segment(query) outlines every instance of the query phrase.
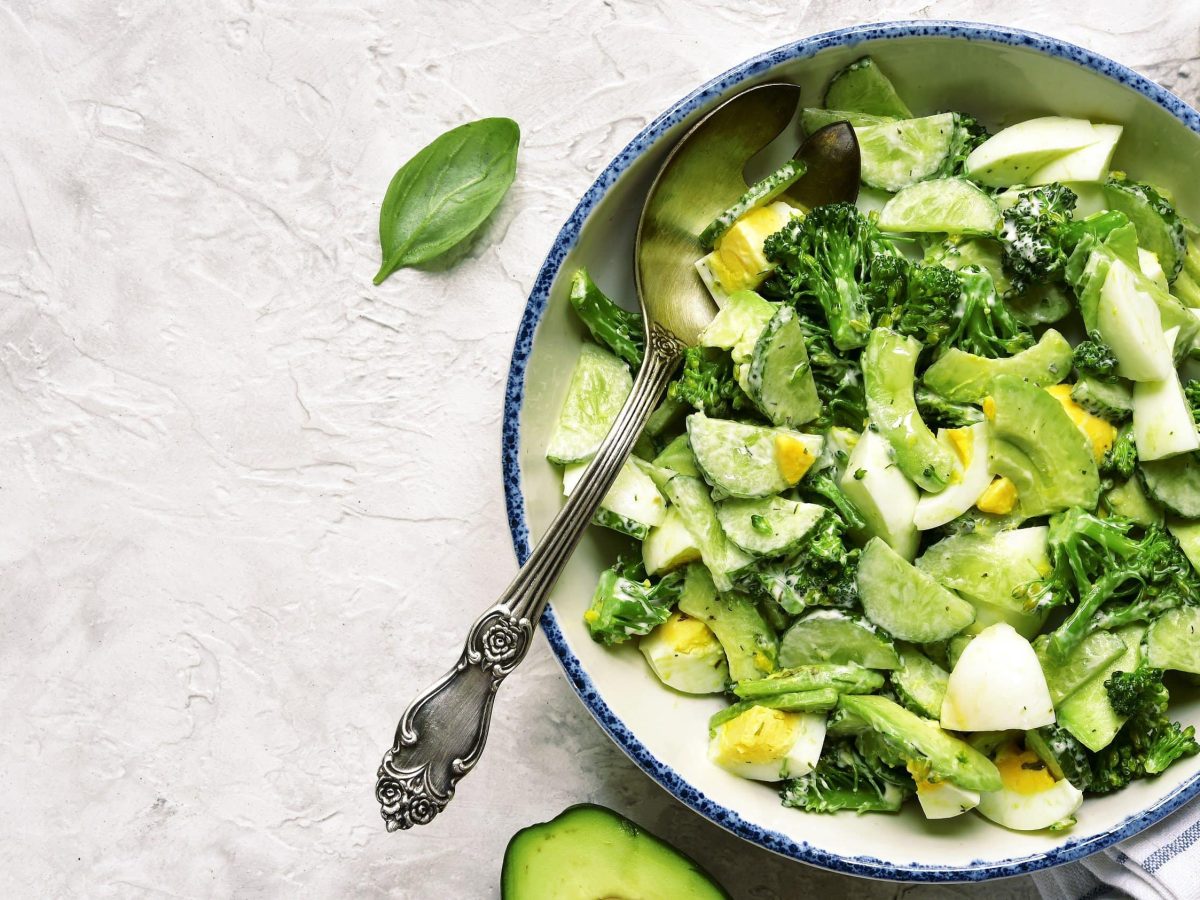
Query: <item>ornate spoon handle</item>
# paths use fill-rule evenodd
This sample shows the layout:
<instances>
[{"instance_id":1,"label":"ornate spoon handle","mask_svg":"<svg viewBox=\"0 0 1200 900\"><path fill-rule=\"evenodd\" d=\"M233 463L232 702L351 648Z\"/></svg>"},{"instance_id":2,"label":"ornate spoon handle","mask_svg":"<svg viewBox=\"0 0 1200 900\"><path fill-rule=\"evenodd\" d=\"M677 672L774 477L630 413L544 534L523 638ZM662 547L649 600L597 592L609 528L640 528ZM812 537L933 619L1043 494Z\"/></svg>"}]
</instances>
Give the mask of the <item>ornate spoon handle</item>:
<instances>
[{"instance_id":1,"label":"ornate spoon handle","mask_svg":"<svg viewBox=\"0 0 1200 900\"><path fill-rule=\"evenodd\" d=\"M591 464L527 561L496 604L485 611L472 626L457 664L409 705L399 723L393 747L384 756L377 776L376 795L388 832L428 823L449 803L457 782L475 766L485 746L495 694L503 681L525 657L550 592L596 510L615 479L647 419L661 399L684 344L660 324L651 325L645 358L624 406Z\"/></svg>"}]
</instances>

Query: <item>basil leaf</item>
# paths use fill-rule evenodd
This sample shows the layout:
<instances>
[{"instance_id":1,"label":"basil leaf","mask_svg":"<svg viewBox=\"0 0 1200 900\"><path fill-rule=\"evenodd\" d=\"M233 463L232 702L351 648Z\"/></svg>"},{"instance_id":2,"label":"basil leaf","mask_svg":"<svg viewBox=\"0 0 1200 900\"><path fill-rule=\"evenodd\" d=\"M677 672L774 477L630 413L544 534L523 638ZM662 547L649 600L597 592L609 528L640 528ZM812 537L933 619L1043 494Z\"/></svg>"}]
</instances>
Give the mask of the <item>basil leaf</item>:
<instances>
[{"instance_id":1,"label":"basil leaf","mask_svg":"<svg viewBox=\"0 0 1200 900\"><path fill-rule=\"evenodd\" d=\"M379 230L383 261L373 283L379 284L397 269L430 261L468 238L487 218L503 198L514 178L520 133L518 124L509 118L487 118L460 126L441 135L402 166L391 180L381 208Z\"/></svg>"}]
</instances>

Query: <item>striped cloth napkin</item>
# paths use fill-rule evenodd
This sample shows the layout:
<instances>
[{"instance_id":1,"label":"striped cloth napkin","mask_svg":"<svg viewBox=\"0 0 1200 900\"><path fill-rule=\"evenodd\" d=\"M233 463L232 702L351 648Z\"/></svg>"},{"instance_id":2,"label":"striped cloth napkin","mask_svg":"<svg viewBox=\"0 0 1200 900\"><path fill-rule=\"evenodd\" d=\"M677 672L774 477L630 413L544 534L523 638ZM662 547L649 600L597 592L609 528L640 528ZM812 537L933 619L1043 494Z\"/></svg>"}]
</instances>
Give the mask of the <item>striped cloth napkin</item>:
<instances>
[{"instance_id":1,"label":"striped cloth napkin","mask_svg":"<svg viewBox=\"0 0 1200 900\"><path fill-rule=\"evenodd\" d=\"M1107 900L1111 898L1134 898L1138 900L1200 900L1200 804L1192 803L1177 811L1155 826L1120 844L1079 861L1032 874L1039 892L1045 900Z\"/></svg>"}]
</instances>

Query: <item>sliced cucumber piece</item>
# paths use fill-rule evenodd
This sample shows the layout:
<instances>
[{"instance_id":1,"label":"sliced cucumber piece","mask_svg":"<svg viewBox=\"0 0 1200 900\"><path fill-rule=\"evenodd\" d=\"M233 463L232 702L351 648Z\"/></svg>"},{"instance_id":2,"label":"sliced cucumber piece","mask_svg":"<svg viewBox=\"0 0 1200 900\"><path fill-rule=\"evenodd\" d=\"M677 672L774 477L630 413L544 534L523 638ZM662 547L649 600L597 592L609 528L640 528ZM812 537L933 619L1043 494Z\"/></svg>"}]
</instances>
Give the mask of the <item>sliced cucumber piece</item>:
<instances>
[{"instance_id":1,"label":"sliced cucumber piece","mask_svg":"<svg viewBox=\"0 0 1200 900\"><path fill-rule=\"evenodd\" d=\"M884 207L879 216L878 226L885 231L913 233L944 233L948 234L994 236L1002 225L1002 216L993 198L973 183L963 178L939 178L918 183L901 189Z\"/></svg>"},{"instance_id":2,"label":"sliced cucumber piece","mask_svg":"<svg viewBox=\"0 0 1200 900\"><path fill-rule=\"evenodd\" d=\"M1125 213L1136 228L1139 246L1156 255L1168 281L1173 281L1181 269L1186 251L1186 232L1182 221L1172 205L1151 185L1129 180L1123 173L1114 172L1104 185L1105 198L1109 208Z\"/></svg>"},{"instance_id":3,"label":"sliced cucumber piece","mask_svg":"<svg viewBox=\"0 0 1200 900\"><path fill-rule=\"evenodd\" d=\"M1167 525L1169 531L1179 543L1181 548L1196 572L1200 574L1200 521L1185 521L1173 518Z\"/></svg>"},{"instance_id":4,"label":"sliced cucumber piece","mask_svg":"<svg viewBox=\"0 0 1200 900\"><path fill-rule=\"evenodd\" d=\"M757 699L788 693L803 692L830 687L840 693L872 693L883 686L885 678L877 672L859 665L837 664L812 664L795 668L781 669L763 678L738 683L733 686L733 693L743 699Z\"/></svg>"},{"instance_id":5,"label":"sliced cucumber piece","mask_svg":"<svg viewBox=\"0 0 1200 900\"><path fill-rule=\"evenodd\" d=\"M731 679L737 682L763 677L775 671L778 648L776 636L755 605L747 596L737 593L718 593L711 575L702 565L692 565L687 570L684 586L677 607L683 613L704 623L717 637L725 651Z\"/></svg>"},{"instance_id":6,"label":"sliced cucumber piece","mask_svg":"<svg viewBox=\"0 0 1200 900\"><path fill-rule=\"evenodd\" d=\"M680 474L699 477L700 473L696 465L687 434L677 435L652 461L652 464L659 468L667 469Z\"/></svg>"},{"instance_id":7,"label":"sliced cucumber piece","mask_svg":"<svg viewBox=\"0 0 1200 900\"><path fill-rule=\"evenodd\" d=\"M827 109L855 111L875 115L908 118L913 114L900 98L891 82L869 56L864 56L849 65L833 76L825 90L824 105Z\"/></svg>"},{"instance_id":8,"label":"sliced cucumber piece","mask_svg":"<svg viewBox=\"0 0 1200 900\"><path fill-rule=\"evenodd\" d=\"M797 483L820 455L822 443L821 437L726 420L709 418L702 413L695 413L687 419L688 434L697 465L707 481L726 496L750 499L775 495Z\"/></svg>"},{"instance_id":9,"label":"sliced cucumber piece","mask_svg":"<svg viewBox=\"0 0 1200 900\"><path fill-rule=\"evenodd\" d=\"M975 620L975 611L971 604L942 587L935 579L900 556L879 538L873 538L864 548L858 563L857 580L859 595L865 614L869 620L897 638L918 643L925 643L948 639L964 629Z\"/></svg>"},{"instance_id":10,"label":"sliced cucumber piece","mask_svg":"<svg viewBox=\"0 0 1200 900\"><path fill-rule=\"evenodd\" d=\"M1098 416L1114 424L1120 424L1130 417L1133 409L1132 389L1127 381L1106 382L1090 376L1083 376L1071 387L1071 399L1090 414Z\"/></svg>"},{"instance_id":11,"label":"sliced cucumber piece","mask_svg":"<svg viewBox=\"0 0 1200 900\"><path fill-rule=\"evenodd\" d=\"M1096 631L1086 637L1071 653L1065 662L1058 662L1049 651L1049 635L1041 635L1032 643L1041 665L1052 700L1056 708L1064 700L1125 653L1126 647L1120 637L1113 633L1104 631Z\"/></svg>"},{"instance_id":12,"label":"sliced cucumber piece","mask_svg":"<svg viewBox=\"0 0 1200 900\"><path fill-rule=\"evenodd\" d=\"M776 313L776 306L752 291L736 291L729 297L729 301L699 335L700 346L729 350L735 364L740 366L750 363L759 336Z\"/></svg>"},{"instance_id":13,"label":"sliced cucumber piece","mask_svg":"<svg viewBox=\"0 0 1200 900\"><path fill-rule=\"evenodd\" d=\"M879 432L868 428L863 433L850 455L839 484L845 494L859 511L866 523L865 533L857 536L864 540L873 536L880 537L906 560L915 557L919 541L919 533L913 521L918 502L918 490L893 461L890 444Z\"/></svg>"},{"instance_id":14,"label":"sliced cucumber piece","mask_svg":"<svg viewBox=\"0 0 1200 900\"><path fill-rule=\"evenodd\" d=\"M1148 493L1170 511L1185 518L1200 518L1200 459L1193 453L1161 460L1139 462L1140 475Z\"/></svg>"},{"instance_id":15,"label":"sliced cucumber piece","mask_svg":"<svg viewBox=\"0 0 1200 900\"><path fill-rule=\"evenodd\" d=\"M1200 674L1200 607L1179 607L1165 613L1151 624L1146 636L1147 664L1157 668Z\"/></svg>"},{"instance_id":16,"label":"sliced cucumber piece","mask_svg":"<svg viewBox=\"0 0 1200 900\"><path fill-rule=\"evenodd\" d=\"M964 169L970 178L988 187L1005 187L1015 184L1027 183L1030 176L1065 155L1096 143L1099 138L1092 123L1085 120L1060 117L1042 117L1023 121L1003 129L985 141L968 156Z\"/></svg>"},{"instance_id":17,"label":"sliced cucumber piece","mask_svg":"<svg viewBox=\"0 0 1200 900\"><path fill-rule=\"evenodd\" d=\"M1059 383L1070 374L1073 365L1072 346L1057 330L1048 329L1035 345L1011 357L991 359L964 352L952 347L926 369L922 380L931 389L955 402L978 402L991 393L994 381L1001 375L1011 375L1040 387Z\"/></svg>"},{"instance_id":18,"label":"sliced cucumber piece","mask_svg":"<svg viewBox=\"0 0 1200 900\"><path fill-rule=\"evenodd\" d=\"M655 575L664 573L701 559L700 547L686 525L678 510L672 507L667 508L662 525L652 528L642 544L643 561L648 575Z\"/></svg>"},{"instance_id":19,"label":"sliced cucumber piece","mask_svg":"<svg viewBox=\"0 0 1200 900\"><path fill-rule=\"evenodd\" d=\"M914 396L915 368L922 346L914 337L901 335L886 328L874 328L871 333L862 356L862 365L868 413L873 424L891 445L896 463L905 475L923 489L933 492L941 491L948 483L954 468L953 456L950 450L938 442L918 413Z\"/></svg>"},{"instance_id":20,"label":"sliced cucumber piece","mask_svg":"<svg viewBox=\"0 0 1200 900\"><path fill-rule=\"evenodd\" d=\"M1144 527L1152 525L1163 525L1164 513L1162 506L1147 495L1140 479L1134 476L1116 484L1103 495L1103 503L1109 512L1131 519Z\"/></svg>"},{"instance_id":21,"label":"sliced cucumber piece","mask_svg":"<svg viewBox=\"0 0 1200 900\"><path fill-rule=\"evenodd\" d=\"M840 122L847 122L855 128L891 123L897 119L891 116L880 116L854 111L817 108L804 108L801 113L801 124L806 134L810 134L828 125Z\"/></svg>"},{"instance_id":22,"label":"sliced cucumber piece","mask_svg":"<svg viewBox=\"0 0 1200 900\"><path fill-rule=\"evenodd\" d=\"M870 669L896 669L900 663L893 643L867 620L835 610L821 609L807 614L791 626L781 639L779 653L779 664L787 669L817 663L854 663Z\"/></svg>"},{"instance_id":23,"label":"sliced cucumber piece","mask_svg":"<svg viewBox=\"0 0 1200 900\"><path fill-rule=\"evenodd\" d=\"M778 169L753 185L730 207L715 218L699 235L699 242L705 250L712 250L715 244L739 219L750 211L766 205L783 193L805 174L806 166L801 160L789 160Z\"/></svg>"},{"instance_id":24,"label":"sliced cucumber piece","mask_svg":"<svg viewBox=\"0 0 1200 900\"><path fill-rule=\"evenodd\" d=\"M1096 328L1119 362L1118 374L1135 381L1161 381L1174 369L1173 359L1165 338L1161 316L1152 294L1140 289L1136 272L1122 259L1113 259L1110 265L1099 294L1096 312Z\"/></svg>"},{"instance_id":25,"label":"sliced cucumber piece","mask_svg":"<svg viewBox=\"0 0 1200 900\"><path fill-rule=\"evenodd\" d=\"M1163 380L1135 382L1133 392L1133 427L1139 460L1150 462L1184 454L1191 454L1200 448L1200 434L1176 371L1172 366ZM1173 348L1179 329L1170 329L1165 337L1169 353Z\"/></svg>"},{"instance_id":26,"label":"sliced cucumber piece","mask_svg":"<svg viewBox=\"0 0 1200 900\"><path fill-rule=\"evenodd\" d=\"M1095 183L1103 181L1108 173L1112 158L1123 130L1121 125L1092 125L1096 139L1094 143L1066 154L1040 168L1026 179L1027 185L1036 186L1065 181L1084 200L1084 188L1092 188L1094 193L1101 193ZM1092 201L1091 205L1104 208L1103 201ZM1082 203L1076 214L1089 214L1082 210Z\"/></svg>"},{"instance_id":27,"label":"sliced cucumber piece","mask_svg":"<svg viewBox=\"0 0 1200 900\"><path fill-rule=\"evenodd\" d=\"M1025 746L1036 754L1047 767L1056 780L1066 780L1085 792L1092 782L1094 775L1086 749L1064 729L1057 725L1049 725L1025 732Z\"/></svg>"},{"instance_id":28,"label":"sliced cucumber piece","mask_svg":"<svg viewBox=\"0 0 1200 900\"><path fill-rule=\"evenodd\" d=\"M777 426L796 427L812 420L820 414L822 406L816 387L799 318L791 305L781 305L758 337L749 367L746 381L750 397L769 420Z\"/></svg>"},{"instance_id":29,"label":"sliced cucumber piece","mask_svg":"<svg viewBox=\"0 0 1200 900\"><path fill-rule=\"evenodd\" d=\"M1132 671L1138 667L1142 638L1146 630L1139 626L1129 626L1116 632L1126 648L1120 657L1093 676L1063 701L1056 711L1057 723L1092 752L1097 752L1110 744L1126 720L1112 708L1104 682L1116 671Z\"/></svg>"},{"instance_id":30,"label":"sliced cucumber piece","mask_svg":"<svg viewBox=\"0 0 1200 900\"><path fill-rule=\"evenodd\" d=\"M562 409L546 450L547 459L556 464L564 465L591 460L616 419L632 387L632 379L627 365L616 356L591 343L585 343L571 377Z\"/></svg>"},{"instance_id":31,"label":"sliced cucumber piece","mask_svg":"<svg viewBox=\"0 0 1200 900\"><path fill-rule=\"evenodd\" d=\"M701 479L677 474L664 484L664 490L673 505L679 512L684 524L695 540L702 559L719 591L729 591L732 587L734 578L753 563L753 559L726 538L718 520L715 508L706 485Z\"/></svg>"},{"instance_id":32,"label":"sliced cucumber piece","mask_svg":"<svg viewBox=\"0 0 1200 900\"><path fill-rule=\"evenodd\" d=\"M939 718L950 674L918 650L910 645L900 644L898 648L900 666L891 672L891 683L903 705L919 715L935 719Z\"/></svg>"},{"instance_id":33,"label":"sliced cucumber piece","mask_svg":"<svg viewBox=\"0 0 1200 900\"><path fill-rule=\"evenodd\" d=\"M620 519L630 520L642 526L640 535L632 535L644 539L650 527L660 525L664 522L667 506L666 499L658 489L649 475L644 462L636 458L630 458L624 464L612 486L601 502L600 511L610 512ZM569 497L589 464L581 463L563 468L563 494Z\"/></svg>"},{"instance_id":34,"label":"sliced cucumber piece","mask_svg":"<svg viewBox=\"0 0 1200 900\"><path fill-rule=\"evenodd\" d=\"M953 112L870 126L855 129L859 144L862 181L869 186L892 192L931 177L938 173L952 149L956 125Z\"/></svg>"},{"instance_id":35,"label":"sliced cucumber piece","mask_svg":"<svg viewBox=\"0 0 1200 900\"><path fill-rule=\"evenodd\" d=\"M775 557L789 555L799 549L813 528L828 512L820 505L798 502L779 497L752 500L730 499L717 504L717 515L726 536L738 546L750 554L761 557Z\"/></svg>"}]
</instances>

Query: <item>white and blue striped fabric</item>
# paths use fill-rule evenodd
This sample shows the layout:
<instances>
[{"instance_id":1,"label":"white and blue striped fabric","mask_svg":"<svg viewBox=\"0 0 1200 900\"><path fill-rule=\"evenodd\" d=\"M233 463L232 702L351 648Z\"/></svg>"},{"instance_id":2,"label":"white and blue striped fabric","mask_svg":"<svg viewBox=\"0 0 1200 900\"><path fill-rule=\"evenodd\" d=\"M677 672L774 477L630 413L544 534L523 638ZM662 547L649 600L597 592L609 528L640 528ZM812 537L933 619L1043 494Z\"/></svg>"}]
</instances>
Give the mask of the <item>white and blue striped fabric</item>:
<instances>
[{"instance_id":1,"label":"white and blue striped fabric","mask_svg":"<svg viewBox=\"0 0 1200 900\"><path fill-rule=\"evenodd\" d=\"M1133 898L1137 900L1200 900L1200 805L1191 804L1169 816L1157 825L1116 846L1079 861L1036 873L1032 876L1044 900L1108 900L1112 898Z\"/></svg>"}]
</instances>

